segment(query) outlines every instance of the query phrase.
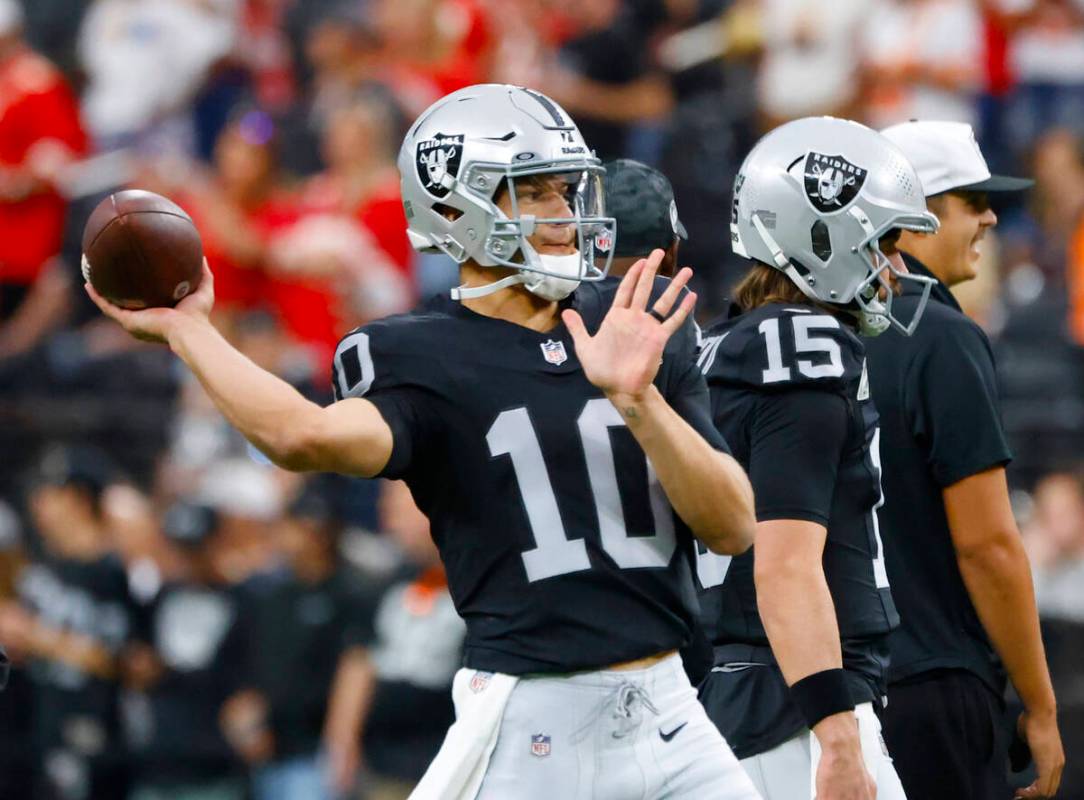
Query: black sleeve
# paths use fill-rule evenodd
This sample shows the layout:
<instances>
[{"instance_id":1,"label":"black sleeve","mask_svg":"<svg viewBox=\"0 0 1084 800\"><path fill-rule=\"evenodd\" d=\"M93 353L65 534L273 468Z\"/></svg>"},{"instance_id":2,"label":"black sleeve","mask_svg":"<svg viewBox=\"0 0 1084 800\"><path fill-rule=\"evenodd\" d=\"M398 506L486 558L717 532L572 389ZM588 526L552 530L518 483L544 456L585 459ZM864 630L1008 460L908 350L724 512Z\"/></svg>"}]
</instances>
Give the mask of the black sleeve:
<instances>
[{"instance_id":1,"label":"black sleeve","mask_svg":"<svg viewBox=\"0 0 1084 800\"><path fill-rule=\"evenodd\" d=\"M709 390L703 373L697 362L703 336L695 321L690 317L672 337L664 354L664 367L667 375L663 382L665 398L674 410L710 444L717 450L731 454L731 450L723 436L714 424ZM664 287L668 282L661 284L657 278L656 291ZM684 290L674 307L678 307L685 294Z\"/></svg>"},{"instance_id":2,"label":"black sleeve","mask_svg":"<svg viewBox=\"0 0 1084 800\"><path fill-rule=\"evenodd\" d=\"M691 361L684 369L676 381L674 386L668 394L667 399L676 412L710 444L717 450L730 454L731 451L726 441L713 422L710 395L704 376L695 361Z\"/></svg>"},{"instance_id":3,"label":"black sleeve","mask_svg":"<svg viewBox=\"0 0 1084 800\"><path fill-rule=\"evenodd\" d=\"M756 500L756 514L758 521L789 519L812 521L827 526L830 513L839 462L848 435L849 413L847 400L837 393L807 389L766 394L758 400L750 433L750 455L749 474Z\"/></svg>"},{"instance_id":4,"label":"black sleeve","mask_svg":"<svg viewBox=\"0 0 1084 800\"><path fill-rule=\"evenodd\" d=\"M404 387L375 393L366 397L378 410L391 429L393 437L392 453L386 465L376 477L402 479L410 472L427 438L436 428L438 422L424 392Z\"/></svg>"},{"instance_id":5,"label":"black sleeve","mask_svg":"<svg viewBox=\"0 0 1084 800\"><path fill-rule=\"evenodd\" d=\"M971 321L961 320L959 324L949 328L915 360L905 387L905 402L913 432L923 446L934 478L943 488L989 468L1007 464L1012 456L1003 430L999 412L995 368L992 353L984 334Z\"/></svg>"}]
</instances>

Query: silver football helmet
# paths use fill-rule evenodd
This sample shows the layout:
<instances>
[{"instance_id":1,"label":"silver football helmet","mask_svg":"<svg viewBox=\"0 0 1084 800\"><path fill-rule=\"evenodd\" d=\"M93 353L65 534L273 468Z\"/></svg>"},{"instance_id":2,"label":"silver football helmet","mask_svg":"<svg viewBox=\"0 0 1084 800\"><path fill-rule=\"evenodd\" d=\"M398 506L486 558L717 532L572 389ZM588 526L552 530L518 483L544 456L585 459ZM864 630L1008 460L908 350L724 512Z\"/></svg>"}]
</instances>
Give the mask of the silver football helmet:
<instances>
[{"instance_id":1,"label":"silver football helmet","mask_svg":"<svg viewBox=\"0 0 1084 800\"><path fill-rule=\"evenodd\" d=\"M916 172L901 151L888 139L859 123L827 117L800 119L783 125L765 135L747 156L735 181L731 219L732 248L737 254L773 266L785 273L811 299L845 307L858 318L860 333L876 336L892 325L908 336L913 332L925 308L934 280L897 270L879 248L879 240L894 229L934 233L939 225L937 218L926 210L924 192ZM890 271L898 281L921 284L923 292L915 314L905 323L891 313L894 293L884 271Z\"/></svg>"},{"instance_id":2,"label":"silver football helmet","mask_svg":"<svg viewBox=\"0 0 1084 800\"><path fill-rule=\"evenodd\" d=\"M451 292L455 299L478 297L518 283L546 299L559 300L571 293L582 280L601 280L609 269L616 232L615 219L604 216L601 163L589 149L568 113L538 91L509 85L487 84L466 87L437 101L414 122L406 136L397 159L410 241L417 251L445 253L458 263L471 259L483 267L502 266L516 270L515 274L481 287L458 287ZM539 218L518 212L516 180L539 175L557 175L565 179L570 216L558 218ZM567 256L540 254L528 241L538 224L575 225L578 252ZM505 214L495 203L500 188L507 188L513 213ZM602 268L595 266L596 255L606 257Z\"/></svg>"}]
</instances>

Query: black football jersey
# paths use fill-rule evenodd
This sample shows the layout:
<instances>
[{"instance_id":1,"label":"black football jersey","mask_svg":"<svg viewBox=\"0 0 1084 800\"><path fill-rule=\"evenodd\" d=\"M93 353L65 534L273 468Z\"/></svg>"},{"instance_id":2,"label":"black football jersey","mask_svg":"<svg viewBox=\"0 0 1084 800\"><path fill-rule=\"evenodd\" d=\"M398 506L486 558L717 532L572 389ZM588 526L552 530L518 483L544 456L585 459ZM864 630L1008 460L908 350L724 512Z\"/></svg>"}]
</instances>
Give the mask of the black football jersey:
<instances>
[{"instance_id":1,"label":"black football jersey","mask_svg":"<svg viewBox=\"0 0 1084 800\"><path fill-rule=\"evenodd\" d=\"M757 520L790 519L814 521L828 528L823 563L843 639L884 635L899 623L885 571L876 510L881 504L878 418L869 394L863 346L858 337L835 317L817 309L771 303L715 326L705 334L699 362L708 379L716 424L749 474L755 492ZM730 561L702 549L698 560L705 629L715 643L767 644L767 639L757 610L753 580L754 548Z\"/></svg>"},{"instance_id":2,"label":"black football jersey","mask_svg":"<svg viewBox=\"0 0 1084 800\"><path fill-rule=\"evenodd\" d=\"M689 531L673 512L646 457L615 408L584 375L564 323L545 333L477 314L447 297L437 297L410 313L371 323L344 337L335 354L334 381L337 398L364 396L376 405L394 433L393 453L381 475L405 480L428 519L447 572L452 597L467 626L464 661L469 668L515 674L593 669L679 647L688 641L696 616L695 587L691 579L693 546ZM674 409L718 449L727 447L711 422L706 383L697 365L694 326L689 322L669 343L655 384ZM590 333L596 331L611 303L616 282L583 284L569 301L580 312Z\"/></svg>"},{"instance_id":3,"label":"black football jersey","mask_svg":"<svg viewBox=\"0 0 1084 800\"><path fill-rule=\"evenodd\" d=\"M869 396L863 344L836 317L814 308L771 303L711 328L704 339L699 361L708 378L714 419L750 478L755 494L757 520L792 519L817 522L828 529L822 562L841 634L842 661L855 703L879 700L885 691L889 631L899 623L884 566L876 510L881 503L877 415ZM698 549L697 571L701 587L702 624L714 647L716 665L700 687L701 701L740 759L767 751L795 734L806 725L774 660L758 611L754 579L755 547L732 560Z\"/></svg>"}]
</instances>

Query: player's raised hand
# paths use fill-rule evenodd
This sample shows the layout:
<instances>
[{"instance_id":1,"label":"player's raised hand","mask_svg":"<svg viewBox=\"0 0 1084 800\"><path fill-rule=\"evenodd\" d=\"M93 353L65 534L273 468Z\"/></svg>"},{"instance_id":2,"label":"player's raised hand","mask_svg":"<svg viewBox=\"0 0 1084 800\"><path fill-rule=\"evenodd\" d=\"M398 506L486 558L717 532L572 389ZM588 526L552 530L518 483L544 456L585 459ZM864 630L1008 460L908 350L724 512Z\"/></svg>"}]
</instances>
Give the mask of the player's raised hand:
<instances>
[{"instance_id":1,"label":"player's raised hand","mask_svg":"<svg viewBox=\"0 0 1084 800\"><path fill-rule=\"evenodd\" d=\"M185 297L172 308L164 307L157 307L138 310L128 310L111 303L100 295L88 281L85 285L85 289L92 300L106 316L118 322L128 332L137 339L153 342L167 342L170 331L180 317L185 316L206 320L213 306L214 299L213 276L205 259L202 277L198 289Z\"/></svg>"},{"instance_id":2,"label":"player's raised hand","mask_svg":"<svg viewBox=\"0 0 1084 800\"><path fill-rule=\"evenodd\" d=\"M618 288L611 308L594 336L589 335L579 314L573 310L564 310L562 317L573 339L577 355L588 379L609 396L622 395L639 398L649 389L658 371L665 346L671 335L681 327L695 304L696 295L689 291L673 309L692 274L691 269L683 268L649 310L648 305L658 268L665 252L655 249L648 258L636 262L623 278Z\"/></svg>"},{"instance_id":3,"label":"player's raised hand","mask_svg":"<svg viewBox=\"0 0 1084 800\"><path fill-rule=\"evenodd\" d=\"M1036 779L1028 786L1016 790L1013 798L1051 798L1056 796L1065 762L1065 757L1056 718L1056 713L1035 714L1025 711L1018 719L1017 728L1018 732L1026 742L1031 751L1037 773Z\"/></svg>"}]
</instances>

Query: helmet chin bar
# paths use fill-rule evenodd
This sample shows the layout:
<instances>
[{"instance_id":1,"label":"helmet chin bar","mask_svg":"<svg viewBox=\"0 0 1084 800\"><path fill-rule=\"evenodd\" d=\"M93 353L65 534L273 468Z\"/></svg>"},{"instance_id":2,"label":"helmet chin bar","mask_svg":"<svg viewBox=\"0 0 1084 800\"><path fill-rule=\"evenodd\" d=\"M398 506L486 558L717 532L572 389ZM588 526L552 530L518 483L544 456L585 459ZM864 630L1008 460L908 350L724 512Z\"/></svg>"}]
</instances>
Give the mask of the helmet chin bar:
<instances>
[{"instance_id":1,"label":"helmet chin bar","mask_svg":"<svg viewBox=\"0 0 1084 800\"><path fill-rule=\"evenodd\" d=\"M898 269L880 249L879 240L889 231L897 228L933 234L940 225L932 214L918 216L902 215L891 219L875 229L866 214L855 205L847 211L862 227L867 237L851 250L869 262L871 272L858 287L853 299L859 310L855 313L866 336L877 336L891 326L907 337L912 335L923 315L936 279L917 275ZM891 312L897 288L883 275L887 269L900 285L908 282L921 287L922 293L916 309L909 322L905 324ZM881 298L880 288L884 288L884 299ZM877 322L877 317L888 322Z\"/></svg>"}]
</instances>

